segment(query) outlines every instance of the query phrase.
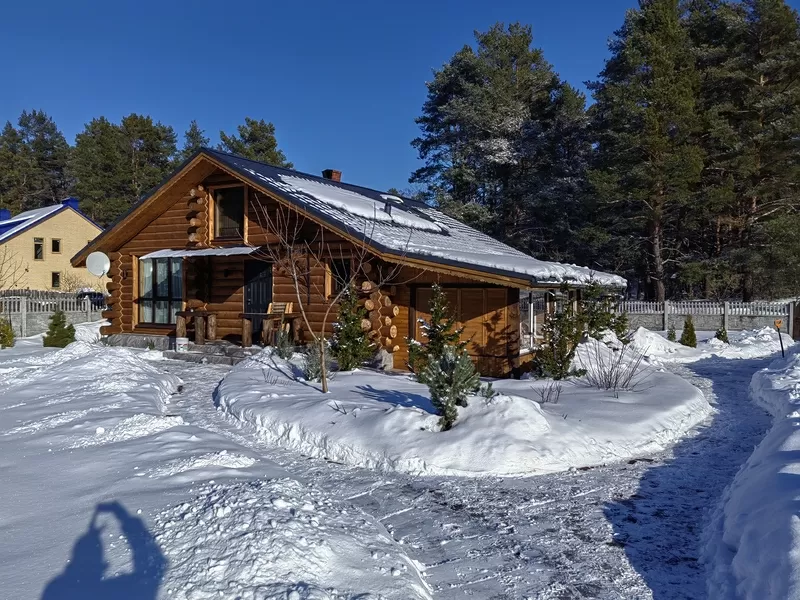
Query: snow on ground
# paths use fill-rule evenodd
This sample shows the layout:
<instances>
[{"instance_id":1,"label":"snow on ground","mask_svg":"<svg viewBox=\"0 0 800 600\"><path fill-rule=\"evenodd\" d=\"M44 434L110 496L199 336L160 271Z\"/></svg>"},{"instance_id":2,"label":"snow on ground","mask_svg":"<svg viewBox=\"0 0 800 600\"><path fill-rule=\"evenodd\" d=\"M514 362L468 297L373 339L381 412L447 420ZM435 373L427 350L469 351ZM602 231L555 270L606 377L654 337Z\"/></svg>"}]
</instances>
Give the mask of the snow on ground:
<instances>
[{"instance_id":1,"label":"snow on ground","mask_svg":"<svg viewBox=\"0 0 800 600\"><path fill-rule=\"evenodd\" d=\"M14 348L0 351L0 468L3 473L0 500L0 588L8 598L36 598L53 599L80 598L192 598L361 598L373 594L388 598L429 598L417 566L381 526L350 503L331 499L318 489L297 481L276 464L225 435L188 423L178 405L184 382L164 370L158 354L77 341L64 349L43 349L39 337L19 340ZM206 366L202 369L212 386L225 371ZM90 327L78 327L81 339L93 339ZM224 578L209 582L209 571ZM360 563L359 578L352 574Z\"/></svg>"},{"instance_id":2,"label":"snow on ground","mask_svg":"<svg viewBox=\"0 0 800 600\"><path fill-rule=\"evenodd\" d=\"M241 422L253 423L263 437L286 448L350 465L428 475L517 476L558 471L627 459L640 454L662 450L707 416L710 408L702 393L686 381L665 371L649 370L636 391L624 391L617 394L592 388L580 380L563 384L558 403L539 404L540 392L548 382L502 380L493 383L499 395L490 401L475 396L466 408L460 408L457 422L450 431L440 432L427 387L405 374L387 374L370 371L338 372L329 385L330 394L322 395L317 385L296 379L297 366L277 358L268 349L236 366L219 385L216 395L217 404Z\"/></svg>"},{"instance_id":3,"label":"snow on ground","mask_svg":"<svg viewBox=\"0 0 800 600\"><path fill-rule=\"evenodd\" d=\"M758 372L751 378L750 393L753 401L773 415L773 427L752 454L725 494L709 531L706 555L709 571L709 596L713 599L775 600L800 597L800 519L798 508L800 493L800 352L795 350L784 359L777 359L769 367Z\"/></svg>"},{"instance_id":4,"label":"snow on ground","mask_svg":"<svg viewBox=\"0 0 800 600\"><path fill-rule=\"evenodd\" d=\"M759 329L734 332L729 332L729 343L727 344L710 335L705 339L698 333L698 343L695 349L666 339L662 334L641 327L633 333L631 342L632 346L645 353L650 360L688 363L714 356L722 358L733 359L759 358L772 355L781 350L781 343L775 330L768 327ZM784 348L788 348L795 343L788 334L781 334Z\"/></svg>"}]
</instances>

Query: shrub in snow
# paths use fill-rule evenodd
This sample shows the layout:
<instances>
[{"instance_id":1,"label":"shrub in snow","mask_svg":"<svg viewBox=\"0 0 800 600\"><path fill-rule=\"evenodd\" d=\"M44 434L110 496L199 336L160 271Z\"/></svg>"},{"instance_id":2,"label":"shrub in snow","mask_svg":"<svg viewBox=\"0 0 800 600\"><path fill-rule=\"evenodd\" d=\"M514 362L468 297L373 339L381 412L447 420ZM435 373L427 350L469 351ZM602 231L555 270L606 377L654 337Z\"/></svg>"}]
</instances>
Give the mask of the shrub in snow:
<instances>
[{"instance_id":1,"label":"shrub in snow","mask_svg":"<svg viewBox=\"0 0 800 600\"><path fill-rule=\"evenodd\" d=\"M680 340L680 343L685 346L692 347L697 347L697 340L693 322L691 315L687 315Z\"/></svg>"},{"instance_id":2,"label":"shrub in snow","mask_svg":"<svg viewBox=\"0 0 800 600\"><path fill-rule=\"evenodd\" d=\"M325 372L330 374L331 366L330 352L322 346L327 344L327 340L321 339L310 342L306 348L304 367L304 378L308 381L320 381L322 377L323 356L324 354Z\"/></svg>"},{"instance_id":3,"label":"shrub in snow","mask_svg":"<svg viewBox=\"0 0 800 600\"><path fill-rule=\"evenodd\" d=\"M420 318L421 329L426 338L426 343L417 343L413 340L407 339L409 349L408 368L416 374L418 379L422 383L426 383L425 379L426 367L429 361L437 361L443 356L447 348L452 348L459 352L465 348L467 342L459 340L464 329L456 327L457 321L456 317L450 313L446 297L442 289L437 283L432 286L432 296L429 304L430 322Z\"/></svg>"},{"instance_id":4,"label":"shrub in snow","mask_svg":"<svg viewBox=\"0 0 800 600\"><path fill-rule=\"evenodd\" d=\"M467 396L477 393L480 387L479 375L475 370L472 360L466 352L446 346L438 358L430 354L424 373L424 379L428 386L430 391L432 403L440 417L439 424L442 431L451 429L458 415L457 406L467 407Z\"/></svg>"},{"instance_id":5,"label":"shrub in snow","mask_svg":"<svg viewBox=\"0 0 800 600\"><path fill-rule=\"evenodd\" d=\"M374 352L366 331L362 329L361 322L367 315L366 309L359 305L357 293L354 286L350 285L340 300L337 320L334 324L334 333L331 346L331 351L338 364L339 369L343 371L350 371L362 365L367 359L371 358Z\"/></svg>"},{"instance_id":6,"label":"shrub in snow","mask_svg":"<svg viewBox=\"0 0 800 600\"><path fill-rule=\"evenodd\" d=\"M602 343L591 342L582 346L577 358L585 372L585 379L590 386L603 390L612 391L615 398L619 396L619 391L635 391L638 385L652 373L642 368L642 363L646 353L634 345L624 344L616 348L612 348Z\"/></svg>"},{"instance_id":7,"label":"shrub in snow","mask_svg":"<svg viewBox=\"0 0 800 600\"><path fill-rule=\"evenodd\" d=\"M604 289L595 282L591 282L582 292L581 309L580 313L585 323L586 329L591 337L599 340L603 338L605 331L612 330L619 339L624 339L628 333L629 324L627 314L623 313L618 315L614 311L614 300L605 293Z\"/></svg>"},{"instance_id":8,"label":"shrub in snow","mask_svg":"<svg viewBox=\"0 0 800 600\"><path fill-rule=\"evenodd\" d=\"M66 323L66 314L62 311L57 311L51 316L48 330L43 340L43 346L48 347L58 347L63 348L75 341L75 330L74 326Z\"/></svg>"},{"instance_id":9,"label":"shrub in snow","mask_svg":"<svg viewBox=\"0 0 800 600\"><path fill-rule=\"evenodd\" d=\"M716 330L715 334L715 338L727 344L729 343L728 335L727 331L724 326Z\"/></svg>"},{"instance_id":10,"label":"shrub in snow","mask_svg":"<svg viewBox=\"0 0 800 600\"><path fill-rule=\"evenodd\" d=\"M540 404L549 403L555 404L559 402L563 386L562 382L558 380L548 380L544 387L534 388L540 400Z\"/></svg>"},{"instance_id":11,"label":"shrub in snow","mask_svg":"<svg viewBox=\"0 0 800 600\"><path fill-rule=\"evenodd\" d=\"M676 329L675 331L674 325L670 325L667 332L667 340L673 342L675 342L677 338L676 333Z\"/></svg>"},{"instance_id":12,"label":"shrub in snow","mask_svg":"<svg viewBox=\"0 0 800 600\"><path fill-rule=\"evenodd\" d=\"M10 321L6 319L0 319L0 349L13 347L15 340L15 336L13 328Z\"/></svg>"},{"instance_id":13,"label":"shrub in snow","mask_svg":"<svg viewBox=\"0 0 800 600\"><path fill-rule=\"evenodd\" d=\"M544 340L536 354L533 366L537 376L559 380L572 376L579 376L583 373L572 366L577 347L583 336L583 320L580 315L576 315L571 305L567 305L561 313L547 315L542 328Z\"/></svg>"},{"instance_id":14,"label":"shrub in snow","mask_svg":"<svg viewBox=\"0 0 800 600\"><path fill-rule=\"evenodd\" d=\"M278 330L275 334L273 345L273 352L279 357L285 360L287 360L291 358L294 352L294 345L289 331L286 331L283 320L281 320Z\"/></svg>"}]
</instances>

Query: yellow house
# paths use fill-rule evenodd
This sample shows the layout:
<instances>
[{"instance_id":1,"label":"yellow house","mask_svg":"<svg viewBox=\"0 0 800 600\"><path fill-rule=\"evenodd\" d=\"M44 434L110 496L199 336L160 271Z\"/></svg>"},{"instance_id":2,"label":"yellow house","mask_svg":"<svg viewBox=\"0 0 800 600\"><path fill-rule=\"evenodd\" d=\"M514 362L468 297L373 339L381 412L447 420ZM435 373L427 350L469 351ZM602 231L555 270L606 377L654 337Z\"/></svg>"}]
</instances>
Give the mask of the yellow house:
<instances>
[{"instance_id":1,"label":"yellow house","mask_svg":"<svg viewBox=\"0 0 800 600\"><path fill-rule=\"evenodd\" d=\"M23 289L63 291L71 292L84 288L101 289L108 280L104 277L100 278L90 274L85 267L76 268L71 265L70 259L103 230L79 210L77 198L68 198L58 204L27 211L14 216L6 209L0 209L0 287Z\"/></svg>"}]
</instances>

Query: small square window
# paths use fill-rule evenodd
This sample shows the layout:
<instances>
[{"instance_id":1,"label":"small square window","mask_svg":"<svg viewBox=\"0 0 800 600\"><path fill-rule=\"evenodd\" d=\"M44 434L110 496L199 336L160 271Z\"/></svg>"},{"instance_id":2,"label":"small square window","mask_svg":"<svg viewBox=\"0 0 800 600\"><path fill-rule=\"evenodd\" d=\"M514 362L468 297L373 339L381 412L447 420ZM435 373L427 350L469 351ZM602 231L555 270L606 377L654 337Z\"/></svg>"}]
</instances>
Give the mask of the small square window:
<instances>
[{"instance_id":1,"label":"small square window","mask_svg":"<svg viewBox=\"0 0 800 600\"><path fill-rule=\"evenodd\" d=\"M60 272L52 272L51 275L51 287L54 288L60 288L61 283Z\"/></svg>"},{"instance_id":2,"label":"small square window","mask_svg":"<svg viewBox=\"0 0 800 600\"><path fill-rule=\"evenodd\" d=\"M61 253L61 240L59 239L52 239L51 242L51 252L57 254Z\"/></svg>"},{"instance_id":3,"label":"small square window","mask_svg":"<svg viewBox=\"0 0 800 600\"><path fill-rule=\"evenodd\" d=\"M329 282L327 286L327 296L329 297L338 295L343 289L351 283L351 262L349 258L341 258L339 259L332 259L329 264L328 273Z\"/></svg>"},{"instance_id":4,"label":"small square window","mask_svg":"<svg viewBox=\"0 0 800 600\"><path fill-rule=\"evenodd\" d=\"M44 238L34 238L34 260L44 260Z\"/></svg>"}]
</instances>

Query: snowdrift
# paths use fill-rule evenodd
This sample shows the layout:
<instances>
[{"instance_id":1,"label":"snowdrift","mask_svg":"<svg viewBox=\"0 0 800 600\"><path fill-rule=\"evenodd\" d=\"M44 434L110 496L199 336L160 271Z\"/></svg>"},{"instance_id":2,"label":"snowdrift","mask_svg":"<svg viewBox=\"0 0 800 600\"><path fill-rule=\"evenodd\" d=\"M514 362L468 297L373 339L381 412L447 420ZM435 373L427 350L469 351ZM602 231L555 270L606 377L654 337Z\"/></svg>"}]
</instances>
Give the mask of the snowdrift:
<instances>
[{"instance_id":1,"label":"snowdrift","mask_svg":"<svg viewBox=\"0 0 800 600\"><path fill-rule=\"evenodd\" d=\"M800 597L800 510L798 506L800 495L800 350L795 350L785 359L779 359L753 376L750 389L752 399L774 416L774 425L741 469L724 495L707 531L706 562L709 573L708 590L710 599L777 600Z\"/></svg>"},{"instance_id":2,"label":"snowdrift","mask_svg":"<svg viewBox=\"0 0 800 600\"><path fill-rule=\"evenodd\" d=\"M708 415L710 408L701 392L682 378L663 372L650 372L637 391L615 394L589 387L582 381L564 382L558 403L540 404L540 391L547 381L495 381L494 386L500 395L490 401L477 397L470 400L468 408L460 408L457 422L450 432L438 432L438 419L430 403L428 389L408 375L358 371L337 374L329 384L330 394L320 394L317 385L293 379L297 368L266 351L237 365L218 386L215 399L219 406L235 418L254 425L266 440L311 455L351 465L429 475L494 476L521 476L613 462L662 449Z\"/></svg>"}]
</instances>

